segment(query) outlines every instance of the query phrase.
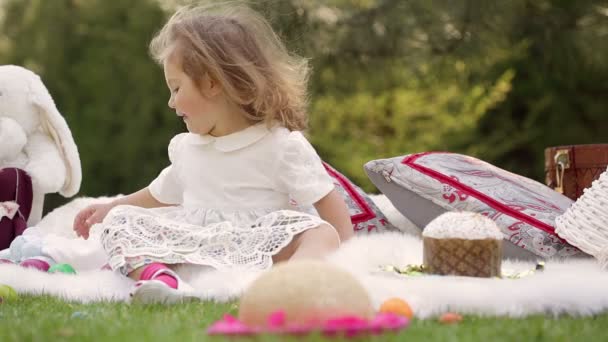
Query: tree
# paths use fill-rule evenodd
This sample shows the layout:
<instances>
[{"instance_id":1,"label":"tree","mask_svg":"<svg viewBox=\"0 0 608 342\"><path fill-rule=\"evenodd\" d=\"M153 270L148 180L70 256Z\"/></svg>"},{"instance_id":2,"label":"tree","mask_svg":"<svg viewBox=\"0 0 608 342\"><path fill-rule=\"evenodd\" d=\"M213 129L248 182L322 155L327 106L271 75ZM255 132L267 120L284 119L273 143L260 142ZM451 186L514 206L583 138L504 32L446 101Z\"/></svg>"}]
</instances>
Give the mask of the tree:
<instances>
[{"instance_id":1,"label":"tree","mask_svg":"<svg viewBox=\"0 0 608 342\"><path fill-rule=\"evenodd\" d=\"M167 144L172 135L182 129L182 124L167 108L167 91L161 69L148 56L147 45L153 35L163 24L165 15L156 2L143 0L130 2L93 0L84 1L64 0L9 0L5 5L6 15L2 27L9 44L0 56L2 62L22 65L39 73L69 125L79 149L83 171L83 181L80 194L94 196L129 192L147 185L167 162ZM50 199L46 208L51 208L61 201L58 197Z\"/></svg>"},{"instance_id":2,"label":"tree","mask_svg":"<svg viewBox=\"0 0 608 342\"><path fill-rule=\"evenodd\" d=\"M476 151L487 159L494 161L518 173L542 179L543 151L547 146L606 142L608 126L608 101L604 94L608 94L608 64L605 57L608 53L608 10L606 1L544 1L522 1L514 15L508 31L508 38L512 45L524 46L520 53L514 54L486 71L490 73L507 66L516 71L512 84L512 90L501 105L488 112L478 126L475 137L488 143L476 146Z\"/></svg>"},{"instance_id":3,"label":"tree","mask_svg":"<svg viewBox=\"0 0 608 342\"><path fill-rule=\"evenodd\" d=\"M607 94L608 6L607 0L500 0L494 1L412 0L285 0L248 3L266 15L292 51L309 58L314 71L310 86L310 129L307 134L323 158L369 191L374 191L361 166L369 160L431 150L445 150L473 155L519 174L542 180L544 146L605 141ZM81 194L94 196L130 192L146 185L167 162L166 145L172 135L184 129L166 107L167 96L161 71L147 55L147 44L176 5L192 2L180 0L137 0L126 2L91 0L6 0L0 40L0 62L22 64L40 73L72 129L81 154L84 176Z\"/></svg>"}]
</instances>

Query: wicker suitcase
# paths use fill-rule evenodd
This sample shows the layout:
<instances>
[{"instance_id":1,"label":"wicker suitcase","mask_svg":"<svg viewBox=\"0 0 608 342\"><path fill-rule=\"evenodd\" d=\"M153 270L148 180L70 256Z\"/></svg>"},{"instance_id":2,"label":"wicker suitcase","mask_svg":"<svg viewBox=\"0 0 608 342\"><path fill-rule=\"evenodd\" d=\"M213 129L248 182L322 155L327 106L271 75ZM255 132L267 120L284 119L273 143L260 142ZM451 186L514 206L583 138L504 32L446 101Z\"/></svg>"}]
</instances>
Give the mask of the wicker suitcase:
<instances>
[{"instance_id":1,"label":"wicker suitcase","mask_svg":"<svg viewBox=\"0 0 608 342\"><path fill-rule=\"evenodd\" d=\"M573 145L549 147L545 149L545 166L546 184L550 187L574 200L578 199L583 193L584 189L590 187L592 182L597 179L606 169L608 165L608 144L590 144L588 145Z\"/></svg>"}]
</instances>

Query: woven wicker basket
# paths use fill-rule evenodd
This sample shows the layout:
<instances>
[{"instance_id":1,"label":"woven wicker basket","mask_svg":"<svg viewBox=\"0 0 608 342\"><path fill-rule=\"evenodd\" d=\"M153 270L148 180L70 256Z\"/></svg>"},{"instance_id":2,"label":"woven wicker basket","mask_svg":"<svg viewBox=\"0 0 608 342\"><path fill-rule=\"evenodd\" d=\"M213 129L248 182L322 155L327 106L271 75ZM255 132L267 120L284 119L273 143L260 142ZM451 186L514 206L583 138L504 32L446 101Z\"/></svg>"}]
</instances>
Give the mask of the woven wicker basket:
<instances>
[{"instance_id":1,"label":"woven wicker basket","mask_svg":"<svg viewBox=\"0 0 608 342\"><path fill-rule=\"evenodd\" d=\"M598 259L604 268L608 268L608 169L597 180L593 182L591 187L584 190L584 194L562 215L556 218L556 227L555 232L561 237L570 243L585 252L592 255Z\"/></svg>"},{"instance_id":2,"label":"woven wicker basket","mask_svg":"<svg viewBox=\"0 0 608 342\"><path fill-rule=\"evenodd\" d=\"M501 277L502 246L502 241L495 239L464 239L450 238L442 239L423 237L423 262L428 273L443 275L451 275L481 277Z\"/></svg>"}]
</instances>

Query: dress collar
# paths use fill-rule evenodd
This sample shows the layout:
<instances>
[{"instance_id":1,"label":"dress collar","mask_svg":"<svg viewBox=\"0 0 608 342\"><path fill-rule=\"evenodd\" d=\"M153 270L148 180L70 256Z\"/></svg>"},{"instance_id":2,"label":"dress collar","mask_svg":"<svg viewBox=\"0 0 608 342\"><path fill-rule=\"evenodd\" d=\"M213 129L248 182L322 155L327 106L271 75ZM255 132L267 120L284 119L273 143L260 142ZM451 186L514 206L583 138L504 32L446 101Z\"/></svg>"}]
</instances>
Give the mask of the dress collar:
<instances>
[{"instance_id":1,"label":"dress collar","mask_svg":"<svg viewBox=\"0 0 608 342\"><path fill-rule=\"evenodd\" d=\"M265 123L259 123L237 132L225 136L215 137L207 134L203 135L192 133L188 133L188 141L194 145L205 145L212 144L213 147L222 152L229 152L241 149L253 144L267 135L270 131Z\"/></svg>"}]
</instances>

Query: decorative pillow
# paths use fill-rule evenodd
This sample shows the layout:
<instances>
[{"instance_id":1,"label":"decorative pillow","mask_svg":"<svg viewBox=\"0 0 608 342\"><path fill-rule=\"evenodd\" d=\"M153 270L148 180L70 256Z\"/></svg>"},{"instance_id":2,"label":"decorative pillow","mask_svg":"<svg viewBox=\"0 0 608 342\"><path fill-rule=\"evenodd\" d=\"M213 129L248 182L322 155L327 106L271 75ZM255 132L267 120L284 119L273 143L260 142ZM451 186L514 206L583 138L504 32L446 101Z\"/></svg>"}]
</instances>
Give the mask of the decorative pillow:
<instances>
[{"instance_id":1,"label":"decorative pillow","mask_svg":"<svg viewBox=\"0 0 608 342\"><path fill-rule=\"evenodd\" d=\"M391 224L366 193L362 189L355 185L343 175L328 164L323 162L324 167L328 173L333 179L336 189L343 197L349 210L354 230L356 234L363 234L381 232L388 230L399 230Z\"/></svg>"},{"instance_id":2,"label":"decorative pillow","mask_svg":"<svg viewBox=\"0 0 608 342\"><path fill-rule=\"evenodd\" d=\"M555 219L569 208L574 201L538 182L512 173L472 157L453 153L427 152L387 159L370 161L365 165L365 169L372 182L391 200L397 209L419 227L423 227L438 215L446 211L467 211L480 213L494 220L498 225L509 243L504 243L504 255L508 258L525 258L584 255L581 251L570 245L555 233Z\"/></svg>"}]
</instances>

